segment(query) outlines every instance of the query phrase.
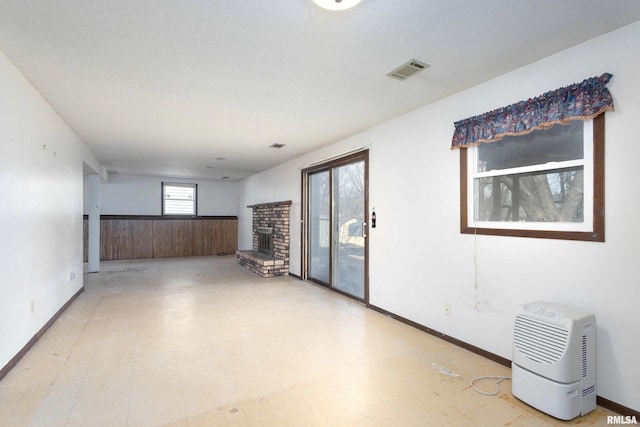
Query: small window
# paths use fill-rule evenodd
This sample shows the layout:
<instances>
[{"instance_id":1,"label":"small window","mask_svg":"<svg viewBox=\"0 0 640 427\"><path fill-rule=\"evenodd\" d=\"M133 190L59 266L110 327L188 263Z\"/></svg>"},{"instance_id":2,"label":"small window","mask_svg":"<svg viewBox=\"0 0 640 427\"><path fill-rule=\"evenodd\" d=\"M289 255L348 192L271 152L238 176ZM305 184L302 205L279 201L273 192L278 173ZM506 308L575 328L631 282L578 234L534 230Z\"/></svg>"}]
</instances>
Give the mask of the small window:
<instances>
[{"instance_id":1,"label":"small window","mask_svg":"<svg viewBox=\"0 0 640 427\"><path fill-rule=\"evenodd\" d=\"M162 182L162 215L189 215L193 216L197 215L197 184L167 183Z\"/></svg>"},{"instance_id":2,"label":"small window","mask_svg":"<svg viewBox=\"0 0 640 427\"><path fill-rule=\"evenodd\" d=\"M567 125L556 125L550 128L538 130L526 135L509 136L492 143L484 143L461 151L461 232L469 233L599 241L604 241L604 114L590 121L574 121Z\"/></svg>"}]
</instances>

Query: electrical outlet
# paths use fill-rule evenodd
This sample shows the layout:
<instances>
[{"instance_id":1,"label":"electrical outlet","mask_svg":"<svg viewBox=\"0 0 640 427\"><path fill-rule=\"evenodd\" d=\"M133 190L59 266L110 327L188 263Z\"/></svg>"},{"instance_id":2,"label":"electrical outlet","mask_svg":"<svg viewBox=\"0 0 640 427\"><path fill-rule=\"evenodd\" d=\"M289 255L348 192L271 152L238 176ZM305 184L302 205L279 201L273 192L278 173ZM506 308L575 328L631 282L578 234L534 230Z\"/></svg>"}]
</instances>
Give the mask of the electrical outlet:
<instances>
[{"instance_id":1,"label":"electrical outlet","mask_svg":"<svg viewBox=\"0 0 640 427\"><path fill-rule=\"evenodd\" d=\"M34 302L32 299L29 306L30 312L32 314L33 314L35 310Z\"/></svg>"},{"instance_id":2,"label":"electrical outlet","mask_svg":"<svg viewBox=\"0 0 640 427\"><path fill-rule=\"evenodd\" d=\"M445 304L444 309L444 314L447 316L451 316L451 308L450 304Z\"/></svg>"}]
</instances>

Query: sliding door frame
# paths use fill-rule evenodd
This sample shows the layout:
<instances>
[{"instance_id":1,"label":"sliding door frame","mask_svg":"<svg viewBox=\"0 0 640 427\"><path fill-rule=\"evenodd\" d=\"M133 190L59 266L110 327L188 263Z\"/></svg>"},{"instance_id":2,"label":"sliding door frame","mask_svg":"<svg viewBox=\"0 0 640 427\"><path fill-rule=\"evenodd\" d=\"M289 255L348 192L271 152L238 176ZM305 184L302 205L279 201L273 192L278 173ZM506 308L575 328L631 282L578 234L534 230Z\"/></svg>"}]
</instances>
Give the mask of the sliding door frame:
<instances>
[{"instance_id":1,"label":"sliding door frame","mask_svg":"<svg viewBox=\"0 0 640 427\"><path fill-rule=\"evenodd\" d=\"M301 278L318 284L331 290L347 296L363 303L369 306L369 233L370 229L369 198L369 150L363 150L355 153L310 166L301 170L302 209L301 232ZM309 191L309 175L325 171L329 172L330 187L331 212L333 212L333 168L354 163L360 161L364 162L364 243L364 298L360 298L340 290L332 286L333 276L333 249L333 214L330 215L329 248L329 277L330 283L325 283L309 277L309 220L310 214Z\"/></svg>"}]
</instances>

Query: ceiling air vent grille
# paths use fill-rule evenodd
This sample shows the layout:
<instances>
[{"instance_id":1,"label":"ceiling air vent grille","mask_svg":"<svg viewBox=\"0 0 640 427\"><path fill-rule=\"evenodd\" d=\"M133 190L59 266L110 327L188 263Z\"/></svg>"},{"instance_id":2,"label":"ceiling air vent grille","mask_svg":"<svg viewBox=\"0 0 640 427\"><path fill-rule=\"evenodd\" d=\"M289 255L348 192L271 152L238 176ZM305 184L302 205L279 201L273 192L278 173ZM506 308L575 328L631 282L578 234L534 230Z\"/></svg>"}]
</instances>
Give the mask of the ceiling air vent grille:
<instances>
[{"instance_id":1,"label":"ceiling air vent grille","mask_svg":"<svg viewBox=\"0 0 640 427\"><path fill-rule=\"evenodd\" d=\"M413 75L429 67L429 65L421 61L415 60L417 59L413 59L400 66L386 75L392 78L399 80L404 80Z\"/></svg>"}]
</instances>

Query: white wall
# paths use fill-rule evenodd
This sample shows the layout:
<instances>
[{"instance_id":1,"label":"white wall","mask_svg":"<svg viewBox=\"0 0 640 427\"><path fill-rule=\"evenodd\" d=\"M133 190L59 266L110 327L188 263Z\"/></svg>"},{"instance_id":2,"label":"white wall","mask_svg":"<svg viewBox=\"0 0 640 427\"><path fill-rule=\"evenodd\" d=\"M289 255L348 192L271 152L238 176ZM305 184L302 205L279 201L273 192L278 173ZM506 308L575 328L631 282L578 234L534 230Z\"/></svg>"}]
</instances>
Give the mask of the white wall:
<instances>
[{"instance_id":1,"label":"white wall","mask_svg":"<svg viewBox=\"0 0 640 427\"><path fill-rule=\"evenodd\" d=\"M3 197L0 206L0 367L5 366L46 323L83 285L82 246L82 166L84 144L0 51L0 193Z\"/></svg>"},{"instance_id":2,"label":"white wall","mask_svg":"<svg viewBox=\"0 0 640 427\"><path fill-rule=\"evenodd\" d=\"M598 395L636 410L640 410L640 365L636 362L640 349L640 324L637 307L640 300L637 266L640 201L637 187L637 161L640 157L640 132L637 127L640 114L640 59L634 46L640 46L640 23L635 23L435 103L326 148L242 181L239 188L239 245L242 250L251 246L251 212L243 207L251 204L281 200L293 200L291 235L291 272L300 275L300 167L355 147L370 147L370 205L376 209L378 227L370 232L370 303L374 305L506 358L511 358L513 317L518 305L535 300L548 300L571 305L594 312L598 323ZM614 74L609 86L614 98L617 111L606 113L606 243L582 242L526 238L461 235L459 229L459 154L449 149L455 121L480 114L605 72ZM444 304L451 304L451 317L444 315Z\"/></svg>"},{"instance_id":3,"label":"white wall","mask_svg":"<svg viewBox=\"0 0 640 427\"><path fill-rule=\"evenodd\" d=\"M236 216L238 203L238 184L234 182L196 179L185 179L129 175L109 174L109 181L101 181L101 215L161 215L161 182L175 182L194 183L198 184L198 216ZM85 197L84 212L88 214L88 197ZM88 191L88 184L84 188Z\"/></svg>"}]
</instances>

